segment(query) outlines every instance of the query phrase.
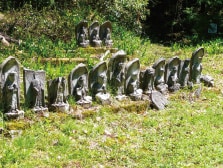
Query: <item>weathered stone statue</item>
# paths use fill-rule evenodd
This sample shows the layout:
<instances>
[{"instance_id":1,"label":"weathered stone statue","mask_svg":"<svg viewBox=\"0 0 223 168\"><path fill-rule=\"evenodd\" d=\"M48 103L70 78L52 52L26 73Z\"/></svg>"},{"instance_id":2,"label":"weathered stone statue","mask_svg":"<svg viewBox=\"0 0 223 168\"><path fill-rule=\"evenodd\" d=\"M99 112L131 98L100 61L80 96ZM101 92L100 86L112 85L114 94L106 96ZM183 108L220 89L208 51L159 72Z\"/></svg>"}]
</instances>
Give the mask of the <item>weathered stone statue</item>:
<instances>
[{"instance_id":1,"label":"weathered stone statue","mask_svg":"<svg viewBox=\"0 0 223 168\"><path fill-rule=\"evenodd\" d=\"M151 105L153 109L154 108L158 110L162 110L167 106L168 102L167 98L160 92L158 91L152 91L151 98L151 103L152 101Z\"/></svg>"},{"instance_id":2,"label":"weathered stone statue","mask_svg":"<svg viewBox=\"0 0 223 168\"><path fill-rule=\"evenodd\" d=\"M188 85L189 77L189 69L190 59L184 59L186 60L182 60L180 64L179 73L179 82L181 86L182 87L186 87Z\"/></svg>"},{"instance_id":3,"label":"weathered stone statue","mask_svg":"<svg viewBox=\"0 0 223 168\"><path fill-rule=\"evenodd\" d=\"M69 110L69 105L67 101L67 95L68 97L67 88L67 83L65 78L63 77L59 77L52 80L47 81L48 95L49 111L50 110L58 112L68 112Z\"/></svg>"},{"instance_id":4,"label":"weathered stone statue","mask_svg":"<svg viewBox=\"0 0 223 168\"><path fill-rule=\"evenodd\" d=\"M25 102L28 107L33 108L31 109L35 112L47 112L48 110L47 106L46 108L45 105L45 98L44 94L45 84L45 71L41 70L36 71L27 69L24 69L23 71L24 75L23 76L24 86Z\"/></svg>"},{"instance_id":5,"label":"weathered stone statue","mask_svg":"<svg viewBox=\"0 0 223 168\"><path fill-rule=\"evenodd\" d=\"M113 43L113 40L111 39L112 27L111 22L109 21L107 21L103 23L100 27L100 38L107 48L108 47L112 47Z\"/></svg>"},{"instance_id":6,"label":"weathered stone statue","mask_svg":"<svg viewBox=\"0 0 223 168\"><path fill-rule=\"evenodd\" d=\"M0 89L1 97L1 106L3 107L4 117L7 119L20 119L24 118L24 111L20 110L20 98L19 100L20 94L20 82L19 63L16 59L15 57L9 56L0 66L0 79L1 91Z\"/></svg>"},{"instance_id":7,"label":"weathered stone statue","mask_svg":"<svg viewBox=\"0 0 223 168\"><path fill-rule=\"evenodd\" d=\"M204 55L204 47L203 49L202 47L198 49L192 53L192 55L190 63L190 70L189 81L194 82L192 83L199 84L200 82L201 75L202 69L202 59Z\"/></svg>"},{"instance_id":8,"label":"weathered stone statue","mask_svg":"<svg viewBox=\"0 0 223 168\"><path fill-rule=\"evenodd\" d=\"M126 65L125 70L125 91L126 95L127 95L133 100L141 100L142 96L142 89L139 89L139 78L140 66L139 59L137 58L133 60L128 62Z\"/></svg>"},{"instance_id":9,"label":"weathered stone statue","mask_svg":"<svg viewBox=\"0 0 223 168\"><path fill-rule=\"evenodd\" d=\"M151 104L152 108L157 108L155 109L161 110L165 108L165 107L168 103L167 98L162 94L159 91L155 90L154 84L154 80L155 70L152 68L147 68L147 69L141 72L140 77L141 87L143 90L143 95L144 93L143 99L147 100L147 97L150 101L151 99Z\"/></svg>"},{"instance_id":10,"label":"weathered stone statue","mask_svg":"<svg viewBox=\"0 0 223 168\"><path fill-rule=\"evenodd\" d=\"M148 68L140 73L140 85L142 89L144 94L149 95L147 94L151 94L154 89L154 77L155 71L154 69L150 67L151 68Z\"/></svg>"},{"instance_id":11,"label":"weathered stone statue","mask_svg":"<svg viewBox=\"0 0 223 168\"><path fill-rule=\"evenodd\" d=\"M165 66L165 59L163 58L161 58L155 62L152 67L155 69L155 73L154 82L155 88L159 91L164 94L166 94L167 90L167 86L168 88L167 84L165 84L164 76Z\"/></svg>"},{"instance_id":12,"label":"weathered stone statue","mask_svg":"<svg viewBox=\"0 0 223 168\"><path fill-rule=\"evenodd\" d=\"M201 82L203 82L205 86L209 87L213 87L214 85L214 80L211 76L207 75L201 75L201 79L200 77Z\"/></svg>"},{"instance_id":13,"label":"weathered stone statue","mask_svg":"<svg viewBox=\"0 0 223 168\"><path fill-rule=\"evenodd\" d=\"M103 104L111 104L110 95L111 94L107 93L106 87L107 83L107 66L105 61L102 62L100 62L94 66L92 70L90 71L89 76L89 87L91 91L93 98L95 98L95 99Z\"/></svg>"},{"instance_id":14,"label":"weathered stone statue","mask_svg":"<svg viewBox=\"0 0 223 168\"><path fill-rule=\"evenodd\" d=\"M109 83L112 88L113 92L118 100L121 100L126 98L124 91L125 74L124 69L125 71L125 66L127 59L126 53L122 50L121 50L112 55L112 56L110 59L108 66L108 79Z\"/></svg>"},{"instance_id":15,"label":"weathered stone statue","mask_svg":"<svg viewBox=\"0 0 223 168\"><path fill-rule=\"evenodd\" d=\"M92 23L89 27L89 35L90 45L93 47L101 47L102 43L102 41L100 39L99 34L100 26L98 21L96 21Z\"/></svg>"},{"instance_id":16,"label":"weathered stone statue","mask_svg":"<svg viewBox=\"0 0 223 168\"><path fill-rule=\"evenodd\" d=\"M80 63L82 64L77 65L71 72L69 76L69 93L74 97L78 104L86 108L90 107L92 103L92 97L90 96L88 96L88 70L86 66L87 65Z\"/></svg>"},{"instance_id":17,"label":"weathered stone statue","mask_svg":"<svg viewBox=\"0 0 223 168\"><path fill-rule=\"evenodd\" d=\"M180 61L179 57L175 56L175 57L169 59L167 63L166 62L165 71L165 81L167 82L164 82L168 85L168 89L170 92L174 92L180 89L180 87L178 75L178 71L180 63Z\"/></svg>"},{"instance_id":18,"label":"weathered stone statue","mask_svg":"<svg viewBox=\"0 0 223 168\"><path fill-rule=\"evenodd\" d=\"M75 28L76 39L78 46L83 47L87 47L89 46L88 33L88 25L87 21L81 21Z\"/></svg>"}]
</instances>

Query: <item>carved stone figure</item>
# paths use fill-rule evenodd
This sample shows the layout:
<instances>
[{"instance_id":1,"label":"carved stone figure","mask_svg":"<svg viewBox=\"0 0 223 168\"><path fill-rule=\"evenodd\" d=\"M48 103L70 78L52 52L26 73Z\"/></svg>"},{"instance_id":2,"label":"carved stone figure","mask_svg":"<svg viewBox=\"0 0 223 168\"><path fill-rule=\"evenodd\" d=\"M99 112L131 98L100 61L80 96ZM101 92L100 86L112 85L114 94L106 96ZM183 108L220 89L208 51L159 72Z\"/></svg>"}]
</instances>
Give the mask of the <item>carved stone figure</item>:
<instances>
[{"instance_id":1,"label":"carved stone figure","mask_svg":"<svg viewBox=\"0 0 223 168\"><path fill-rule=\"evenodd\" d=\"M124 69L125 71L125 66L127 59L126 53L122 50L121 50L112 55L112 56L110 59L108 66L108 79L109 83L112 88L113 92L116 96L117 99L120 100L125 99L126 97L124 94L124 90L125 74Z\"/></svg>"},{"instance_id":2,"label":"carved stone figure","mask_svg":"<svg viewBox=\"0 0 223 168\"><path fill-rule=\"evenodd\" d=\"M88 33L88 25L87 21L81 21L75 28L76 39L78 46L83 47L87 47L89 46Z\"/></svg>"},{"instance_id":3,"label":"carved stone figure","mask_svg":"<svg viewBox=\"0 0 223 168\"><path fill-rule=\"evenodd\" d=\"M167 98L162 94L158 91L152 91L151 98L151 103L152 101L151 105L153 109L154 108L158 110L162 110L167 106L168 102Z\"/></svg>"},{"instance_id":4,"label":"carved stone figure","mask_svg":"<svg viewBox=\"0 0 223 168\"><path fill-rule=\"evenodd\" d=\"M48 97L49 109L53 111L62 112L68 112L69 110L69 105L67 101L67 95L68 97L66 79L63 77L59 77L52 80L49 80L47 83L48 93Z\"/></svg>"},{"instance_id":5,"label":"carved stone figure","mask_svg":"<svg viewBox=\"0 0 223 168\"><path fill-rule=\"evenodd\" d=\"M90 43L92 47L101 47L102 43L102 41L100 39L99 34L100 26L98 21L96 21L92 23L89 27L89 37Z\"/></svg>"},{"instance_id":6,"label":"carved stone figure","mask_svg":"<svg viewBox=\"0 0 223 168\"><path fill-rule=\"evenodd\" d=\"M211 76L207 75L201 75L201 79L200 77L201 82L203 82L205 86L209 87L213 87L214 85L214 80Z\"/></svg>"},{"instance_id":7,"label":"carved stone figure","mask_svg":"<svg viewBox=\"0 0 223 168\"><path fill-rule=\"evenodd\" d=\"M100 36L101 41L102 40L106 47L112 47L113 43L113 40L111 39L112 27L111 22L109 21L107 21L101 25L100 28L100 34L99 32Z\"/></svg>"},{"instance_id":8,"label":"carved stone figure","mask_svg":"<svg viewBox=\"0 0 223 168\"><path fill-rule=\"evenodd\" d=\"M204 47L203 49L202 47L198 49L192 53L192 55L190 63L190 71L189 80L194 83L197 84L201 83L200 82L201 75L202 69L202 59L204 55Z\"/></svg>"},{"instance_id":9,"label":"carved stone figure","mask_svg":"<svg viewBox=\"0 0 223 168\"><path fill-rule=\"evenodd\" d=\"M144 94L149 95L147 94L151 94L154 89L154 78L155 70L152 68L147 68L147 69L141 72L140 75L140 85L141 87L139 88L142 88Z\"/></svg>"},{"instance_id":10,"label":"carved stone figure","mask_svg":"<svg viewBox=\"0 0 223 168\"><path fill-rule=\"evenodd\" d=\"M174 92L180 89L180 85L178 81L179 81L178 75L178 71L180 63L180 61L179 57L175 56L175 57L169 59L167 63L166 62L165 73L165 81L167 82L164 82L168 85L168 89L170 92Z\"/></svg>"},{"instance_id":11,"label":"carved stone figure","mask_svg":"<svg viewBox=\"0 0 223 168\"><path fill-rule=\"evenodd\" d=\"M110 95L111 94L107 93L106 87L107 83L107 66L105 61L102 61L95 65L91 71L90 70L89 77L89 87L91 91L93 98L95 98L95 99L103 104L111 104Z\"/></svg>"},{"instance_id":12,"label":"carved stone figure","mask_svg":"<svg viewBox=\"0 0 223 168\"><path fill-rule=\"evenodd\" d=\"M188 85L189 77L189 69L190 59L186 59L182 61L181 60L179 71L179 82L182 88L183 87L184 87Z\"/></svg>"},{"instance_id":13,"label":"carved stone figure","mask_svg":"<svg viewBox=\"0 0 223 168\"><path fill-rule=\"evenodd\" d=\"M78 104L86 108L90 107L92 103L92 97L90 96L88 96L88 71L86 65L81 63L82 64L77 65L71 72L69 76L69 93L74 97Z\"/></svg>"},{"instance_id":14,"label":"carved stone figure","mask_svg":"<svg viewBox=\"0 0 223 168\"><path fill-rule=\"evenodd\" d=\"M24 76L23 74L24 85L25 103L26 103L28 107L32 108L34 112L47 112L48 110L49 109L45 107L45 98L44 94L45 82L45 71L40 70L36 71L25 69L23 70Z\"/></svg>"},{"instance_id":15,"label":"carved stone figure","mask_svg":"<svg viewBox=\"0 0 223 168\"><path fill-rule=\"evenodd\" d=\"M20 119L24 118L24 111L20 110L20 98L19 100L20 94L20 83L19 63L16 59L15 57L9 56L0 66L0 84L1 88L0 93L1 105L3 108L4 115L6 118L7 119Z\"/></svg>"},{"instance_id":16,"label":"carved stone figure","mask_svg":"<svg viewBox=\"0 0 223 168\"><path fill-rule=\"evenodd\" d=\"M140 66L139 59L137 58L133 60L128 62L126 65L125 70L125 91L126 95L127 95L133 100L141 100L142 96L142 89L139 89L139 78Z\"/></svg>"},{"instance_id":17,"label":"carved stone figure","mask_svg":"<svg viewBox=\"0 0 223 168\"><path fill-rule=\"evenodd\" d=\"M154 80L155 70L152 68L147 68L147 69L141 72L140 77L141 88L143 89L143 100L150 100L151 102L151 107L160 110L164 109L165 107L168 103L167 98L162 94L159 91L155 90L154 84Z\"/></svg>"},{"instance_id":18,"label":"carved stone figure","mask_svg":"<svg viewBox=\"0 0 223 168\"><path fill-rule=\"evenodd\" d=\"M166 94L167 90L167 86L168 88L167 84L165 84L164 76L165 68L165 59L163 58L161 58L155 62L152 67L155 69L155 73L154 82L155 88L159 91L164 94Z\"/></svg>"}]
</instances>

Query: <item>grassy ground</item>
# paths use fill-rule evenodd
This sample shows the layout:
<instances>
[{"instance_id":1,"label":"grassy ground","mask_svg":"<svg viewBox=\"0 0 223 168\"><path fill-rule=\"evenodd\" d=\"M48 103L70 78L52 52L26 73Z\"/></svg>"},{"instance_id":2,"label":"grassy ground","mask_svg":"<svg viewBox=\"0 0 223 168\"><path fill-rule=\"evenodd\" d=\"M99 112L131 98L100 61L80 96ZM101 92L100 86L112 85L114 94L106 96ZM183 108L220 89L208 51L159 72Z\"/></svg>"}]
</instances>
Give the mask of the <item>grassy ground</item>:
<instances>
[{"instance_id":1,"label":"grassy ground","mask_svg":"<svg viewBox=\"0 0 223 168\"><path fill-rule=\"evenodd\" d=\"M155 44L146 39L141 39L130 32L125 31L121 28L115 25L113 38L116 48L125 50L128 54L130 58L139 57L142 69L153 64L155 60L161 57L169 58L173 56L178 55L181 59L190 58L193 51L202 45L205 49L205 55L203 59L203 74L210 74L215 80L215 85L212 89L202 86L202 93L200 98L194 98L190 90L185 89L173 94L169 96L170 103L165 110L159 111L148 109L138 109L133 107L125 108L114 108L114 106L107 106L101 107L95 103L95 108L93 115L89 115L84 118L78 119L74 116L61 113L53 113L47 118L32 114L29 110L26 110L25 119L21 121L9 122L4 122L0 116L0 127L4 128L6 134L0 134L0 159L2 167L70 167L93 167L97 168L104 167L176 167L223 167L223 92L222 68L223 64L222 60L223 52L222 40L218 39L192 46L186 46L175 43L168 47L160 44ZM1 47L1 61L10 55L16 56L24 67L35 69L42 69L46 70L48 80L53 77L62 76L66 76L77 63L74 62L54 64L48 63L44 64L39 61L32 61L34 56L39 58L46 57L73 57L80 56L89 58L86 63L90 69L95 63L90 57L90 55L77 49L74 38L67 42L61 41L53 41L45 37L40 37L39 39L31 38L23 39L24 43L20 46L12 46L8 48ZM15 137L11 137L13 129L21 129L23 132L17 132ZM63 52L69 49L75 50L74 53Z\"/></svg>"}]
</instances>

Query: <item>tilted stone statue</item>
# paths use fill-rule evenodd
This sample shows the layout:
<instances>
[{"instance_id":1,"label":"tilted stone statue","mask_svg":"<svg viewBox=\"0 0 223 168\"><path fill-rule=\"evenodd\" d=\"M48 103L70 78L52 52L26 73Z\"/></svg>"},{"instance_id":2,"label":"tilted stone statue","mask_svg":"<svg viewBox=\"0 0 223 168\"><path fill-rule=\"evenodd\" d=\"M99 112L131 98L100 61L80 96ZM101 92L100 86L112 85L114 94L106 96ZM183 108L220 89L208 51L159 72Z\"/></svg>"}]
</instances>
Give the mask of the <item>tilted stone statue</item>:
<instances>
[{"instance_id":1,"label":"tilted stone statue","mask_svg":"<svg viewBox=\"0 0 223 168\"><path fill-rule=\"evenodd\" d=\"M180 89L179 79L178 74L179 67L180 65L180 61L179 57L175 56L175 57L169 59L167 63L166 62L165 71L165 82L168 86L168 90L171 92L174 92Z\"/></svg>"},{"instance_id":2,"label":"tilted stone statue","mask_svg":"<svg viewBox=\"0 0 223 168\"><path fill-rule=\"evenodd\" d=\"M205 86L209 87L213 87L214 85L214 80L211 76L207 75L201 75L201 79L200 77L201 82L203 82Z\"/></svg>"},{"instance_id":3,"label":"tilted stone statue","mask_svg":"<svg viewBox=\"0 0 223 168\"><path fill-rule=\"evenodd\" d=\"M194 82L192 83L199 84L200 82L201 75L202 69L202 59L204 55L204 47L203 49L202 47L198 49L192 53L192 55L190 63L190 70L189 81Z\"/></svg>"},{"instance_id":4,"label":"tilted stone statue","mask_svg":"<svg viewBox=\"0 0 223 168\"><path fill-rule=\"evenodd\" d=\"M165 59L163 58L161 58L155 62L152 67L155 69L154 85L157 90L164 94L166 94L168 85L166 84L165 83L164 77L165 67Z\"/></svg>"},{"instance_id":5,"label":"tilted stone statue","mask_svg":"<svg viewBox=\"0 0 223 168\"><path fill-rule=\"evenodd\" d=\"M28 69L24 69L23 72L24 90L25 100L25 104L35 112L47 112L49 108L45 107L45 77L46 79L45 71L41 70L36 71Z\"/></svg>"},{"instance_id":6,"label":"tilted stone statue","mask_svg":"<svg viewBox=\"0 0 223 168\"><path fill-rule=\"evenodd\" d=\"M186 60L181 60L179 71L179 82L182 88L183 87L184 87L188 85L189 79L189 69L190 69L189 67L190 63L190 59L184 59Z\"/></svg>"},{"instance_id":7,"label":"tilted stone statue","mask_svg":"<svg viewBox=\"0 0 223 168\"><path fill-rule=\"evenodd\" d=\"M91 71L90 70L89 77L89 87L93 97L95 99L101 103L104 104L110 104L111 102L110 94L108 93L107 92L107 65L105 61L102 61L95 65Z\"/></svg>"},{"instance_id":8,"label":"tilted stone statue","mask_svg":"<svg viewBox=\"0 0 223 168\"><path fill-rule=\"evenodd\" d=\"M143 94L147 96L146 98L144 95L144 98L146 101L148 96L151 103L152 108L156 108L156 109L160 110L164 109L168 102L167 98L165 96L155 89L154 84L154 80L155 70L151 67L141 72L140 77L141 88L143 89Z\"/></svg>"},{"instance_id":9,"label":"tilted stone statue","mask_svg":"<svg viewBox=\"0 0 223 168\"><path fill-rule=\"evenodd\" d=\"M125 74L125 65L127 60L127 56L125 52L123 50L117 51L119 52L114 53L110 59L108 66L108 81L110 85L112 88L113 93L115 94L117 99L120 100L124 99L126 98L124 90Z\"/></svg>"},{"instance_id":10,"label":"tilted stone statue","mask_svg":"<svg viewBox=\"0 0 223 168\"><path fill-rule=\"evenodd\" d=\"M48 95L49 111L50 110L58 112L68 112L69 110L69 105L67 101L67 95L68 97L67 88L67 83L65 78L63 77L59 77L52 80L47 81Z\"/></svg>"},{"instance_id":11,"label":"tilted stone statue","mask_svg":"<svg viewBox=\"0 0 223 168\"><path fill-rule=\"evenodd\" d=\"M112 47L113 43L113 40L111 39L112 27L112 26L110 21L107 21L103 23L100 27L100 33L99 31L100 38L107 48L108 47Z\"/></svg>"},{"instance_id":12,"label":"tilted stone statue","mask_svg":"<svg viewBox=\"0 0 223 168\"><path fill-rule=\"evenodd\" d=\"M81 47L87 47L89 46L88 33L88 22L86 21L81 21L75 28L75 33L76 37L77 45Z\"/></svg>"},{"instance_id":13,"label":"tilted stone statue","mask_svg":"<svg viewBox=\"0 0 223 168\"><path fill-rule=\"evenodd\" d=\"M24 111L20 110L20 72L19 63L15 57L9 56L0 66L0 84L1 88L0 92L1 106L3 107L4 117L7 119L20 119L24 118Z\"/></svg>"},{"instance_id":14,"label":"tilted stone statue","mask_svg":"<svg viewBox=\"0 0 223 168\"><path fill-rule=\"evenodd\" d=\"M89 27L89 35L90 45L93 47L101 47L102 43L102 40L101 42L99 34L100 28L100 26L98 21L96 21L92 23Z\"/></svg>"},{"instance_id":15,"label":"tilted stone statue","mask_svg":"<svg viewBox=\"0 0 223 168\"><path fill-rule=\"evenodd\" d=\"M78 104L86 108L90 107L92 103L92 97L90 96L88 96L88 70L86 66L87 65L80 63L82 64L79 64L73 69L69 75L69 94L73 96Z\"/></svg>"},{"instance_id":16,"label":"tilted stone statue","mask_svg":"<svg viewBox=\"0 0 223 168\"><path fill-rule=\"evenodd\" d=\"M127 95L133 100L141 100L142 96L142 89L139 88L139 80L140 66L139 59L137 58L133 59L135 60L130 61L126 64L125 71L125 91L126 95Z\"/></svg>"}]
</instances>

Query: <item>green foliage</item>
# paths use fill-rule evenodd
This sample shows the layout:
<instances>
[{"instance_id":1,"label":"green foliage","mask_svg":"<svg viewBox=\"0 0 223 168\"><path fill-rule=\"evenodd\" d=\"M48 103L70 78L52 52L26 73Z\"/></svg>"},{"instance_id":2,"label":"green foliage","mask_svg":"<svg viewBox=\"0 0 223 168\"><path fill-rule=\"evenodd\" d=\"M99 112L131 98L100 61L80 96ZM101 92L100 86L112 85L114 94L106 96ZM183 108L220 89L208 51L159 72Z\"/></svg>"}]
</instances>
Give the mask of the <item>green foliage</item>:
<instances>
[{"instance_id":1,"label":"green foliage","mask_svg":"<svg viewBox=\"0 0 223 168\"><path fill-rule=\"evenodd\" d=\"M133 30L138 33L141 34L142 29L141 25L141 21L146 19L146 14L148 14L148 9L146 8L148 4L148 0L136 0L138 1L132 0L124 0L120 1L118 0L114 0L113 4L107 7L108 15L110 20L119 22L120 23L124 26L129 28L129 29Z\"/></svg>"}]
</instances>

